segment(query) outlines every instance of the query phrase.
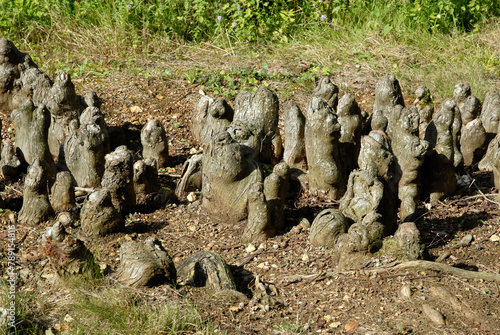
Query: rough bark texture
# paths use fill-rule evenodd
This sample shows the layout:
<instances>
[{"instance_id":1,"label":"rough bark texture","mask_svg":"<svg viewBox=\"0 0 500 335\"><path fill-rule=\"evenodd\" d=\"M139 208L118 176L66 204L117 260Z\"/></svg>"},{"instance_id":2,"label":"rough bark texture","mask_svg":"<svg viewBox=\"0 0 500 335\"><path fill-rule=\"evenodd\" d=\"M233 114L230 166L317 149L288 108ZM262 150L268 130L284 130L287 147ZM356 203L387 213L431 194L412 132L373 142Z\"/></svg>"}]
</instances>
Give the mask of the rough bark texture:
<instances>
[{"instance_id":1,"label":"rough bark texture","mask_svg":"<svg viewBox=\"0 0 500 335\"><path fill-rule=\"evenodd\" d=\"M476 97L471 95L471 89L469 83L462 83L456 85L453 95L453 99L457 105L460 111L462 124L462 128L466 126L470 122L476 119L481 109L481 105L479 99Z\"/></svg>"},{"instance_id":2,"label":"rough bark texture","mask_svg":"<svg viewBox=\"0 0 500 335\"><path fill-rule=\"evenodd\" d=\"M357 167L357 159L360 148L360 141L362 133L362 128L363 124L362 122L361 111L353 96L349 94L345 94L338 103L337 112L338 121L341 126L341 135L339 141L339 151L342 162L342 166L344 174L344 179L347 180L349 173Z\"/></svg>"},{"instance_id":3,"label":"rough bark texture","mask_svg":"<svg viewBox=\"0 0 500 335\"><path fill-rule=\"evenodd\" d=\"M460 145L465 165L468 166L479 161L484 155L486 151L486 147L487 135L482 123L481 119L476 119L469 122L464 126L462 128L461 132Z\"/></svg>"},{"instance_id":4,"label":"rough bark texture","mask_svg":"<svg viewBox=\"0 0 500 335\"><path fill-rule=\"evenodd\" d=\"M16 151L16 147L10 142L4 141L3 144L0 163L1 169L1 173L3 178L8 181L13 180L17 180L19 177L22 169L22 165L21 161L17 155Z\"/></svg>"},{"instance_id":5,"label":"rough bark texture","mask_svg":"<svg viewBox=\"0 0 500 335\"><path fill-rule=\"evenodd\" d=\"M18 219L19 223L35 225L47 220L55 214L51 206L48 195L49 182L48 181L48 168L46 163L42 160L36 158L28 169L28 172L25 178L23 197L23 203Z\"/></svg>"},{"instance_id":6,"label":"rough bark texture","mask_svg":"<svg viewBox=\"0 0 500 335\"><path fill-rule=\"evenodd\" d=\"M432 118L434 111L434 104L432 100L431 94L428 88L424 86L419 86L415 92L416 99L415 99L414 103L418 109L419 115L419 128L418 135L422 140L425 136L426 129Z\"/></svg>"},{"instance_id":7,"label":"rough bark texture","mask_svg":"<svg viewBox=\"0 0 500 335\"><path fill-rule=\"evenodd\" d=\"M281 159L282 149L281 136L278 129L279 107L279 103L277 95L264 86L261 86L255 93L245 92L239 93L235 100L236 109L235 107L233 122L238 122L246 124L249 128L255 131L258 136L259 142L259 150L258 161L265 163L277 162Z\"/></svg>"},{"instance_id":8,"label":"rough bark texture","mask_svg":"<svg viewBox=\"0 0 500 335\"><path fill-rule=\"evenodd\" d=\"M345 191L345 180L342 172L342 168L338 150L341 129L340 125L337 121L337 117L332 110L322 98L317 97L313 97L307 108L305 131L305 141L307 160L309 168L308 174L310 191L314 194L321 194L336 200L340 199Z\"/></svg>"},{"instance_id":9,"label":"rough bark texture","mask_svg":"<svg viewBox=\"0 0 500 335\"><path fill-rule=\"evenodd\" d=\"M262 176L258 163L251 157L245 156L245 151L243 146L232 139L228 132L222 132L217 135L209 144L204 146L202 183L203 205L207 211L223 220L234 222L247 218L247 204L248 192L252 185L262 181Z\"/></svg>"},{"instance_id":10,"label":"rough bark texture","mask_svg":"<svg viewBox=\"0 0 500 335\"><path fill-rule=\"evenodd\" d=\"M29 55L19 51L12 42L3 37L0 40L0 110L10 111L19 107L19 103L22 103L31 97L21 92L22 87L21 74L30 68L35 68L37 67Z\"/></svg>"},{"instance_id":11,"label":"rough bark texture","mask_svg":"<svg viewBox=\"0 0 500 335\"><path fill-rule=\"evenodd\" d=\"M190 192L202 189L202 166L203 154L197 154L189 158L183 165L183 169L181 177L177 185L175 192L178 198L183 198Z\"/></svg>"},{"instance_id":12,"label":"rough bark texture","mask_svg":"<svg viewBox=\"0 0 500 335\"><path fill-rule=\"evenodd\" d=\"M217 293L227 291L236 291L236 286L231 272L228 266L222 257L218 254L214 252L203 251L189 257L176 267L179 284L180 283L184 285L201 286L206 286Z\"/></svg>"},{"instance_id":13,"label":"rough bark texture","mask_svg":"<svg viewBox=\"0 0 500 335\"><path fill-rule=\"evenodd\" d=\"M374 240L378 240L393 232L397 217L396 218L397 209L393 201L389 201L390 195L388 195L383 183L377 179L377 175L372 172L366 170L354 171L350 174L346 193L340 201L340 209L346 218L350 219L354 222L361 224L363 221L369 223L375 218L379 222L385 227L381 232L377 224L376 231L371 233ZM369 214L373 219L365 219ZM379 232L383 235L376 236ZM380 216L374 215L379 214Z\"/></svg>"},{"instance_id":14,"label":"rough bark texture","mask_svg":"<svg viewBox=\"0 0 500 335\"><path fill-rule=\"evenodd\" d=\"M84 232L91 236L102 236L112 232L118 231L124 228L124 223L120 214L113 205L111 195L108 189L104 188L90 194L82 207L80 215L81 222L81 226Z\"/></svg>"},{"instance_id":15,"label":"rough bark texture","mask_svg":"<svg viewBox=\"0 0 500 335\"><path fill-rule=\"evenodd\" d=\"M247 243L263 241L275 235L276 229L271 219L272 215L264 194L264 186L260 183L256 183L248 190L248 220L242 235L242 243Z\"/></svg>"},{"instance_id":16,"label":"rough bark texture","mask_svg":"<svg viewBox=\"0 0 500 335\"><path fill-rule=\"evenodd\" d=\"M498 133L489 143L486 153L479 163L478 168L482 171L493 171L495 165L500 159L500 136Z\"/></svg>"},{"instance_id":17,"label":"rough bark texture","mask_svg":"<svg viewBox=\"0 0 500 335\"><path fill-rule=\"evenodd\" d=\"M76 120L72 121L70 127L69 134L65 143L64 148L65 163L73 175L79 187L99 187L101 183L105 168L105 157L110 151L109 137L102 113L95 107L88 107L82 114L80 118L80 124L79 128Z\"/></svg>"},{"instance_id":18,"label":"rough bark texture","mask_svg":"<svg viewBox=\"0 0 500 335\"><path fill-rule=\"evenodd\" d=\"M47 166L47 178L52 181L55 177L55 165L47 143L48 130L50 125L50 114L43 104L36 109L32 101L28 100L17 109L13 111L11 115L16 131L15 141L23 160L31 165L37 158L46 162Z\"/></svg>"},{"instance_id":19,"label":"rough bark texture","mask_svg":"<svg viewBox=\"0 0 500 335\"><path fill-rule=\"evenodd\" d=\"M296 103L290 100L283 105L284 114L284 130L286 138L284 145L284 161L292 168L300 169L305 171L307 167L304 136L305 124L305 117Z\"/></svg>"},{"instance_id":20,"label":"rough bark texture","mask_svg":"<svg viewBox=\"0 0 500 335\"><path fill-rule=\"evenodd\" d=\"M51 192L51 204L53 209L57 212L64 211L68 211L75 207L75 193L74 188L76 184L73 177L69 171L62 171L57 173L55 182L52 187Z\"/></svg>"},{"instance_id":21,"label":"rough bark texture","mask_svg":"<svg viewBox=\"0 0 500 335\"><path fill-rule=\"evenodd\" d=\"M488 142L497 134L499 126L500 118L500 91L495 90L489 92L486 94L481 113L481 118L486 131L488 135Z\"/></svg>"},{"instance_id":22,"label":"rough bark texture","mask_svg":"<svg viewBox=\"0 0 500 335\"><path fill-rule=\"evenodd\" d=\"M388 113L389 124L388 127L389 135L392 141L392 148L397 160L398 177L398 196L401 202L400 209L400 221L410 221L416 210L416 202L419 196L421 177L421 170L425 155L428 150L429 144L427 141L419 139L417 135L419 125L418 110L414 108L409 109L397 106Z\"/></svg>"},{"instance_id":23,"label":"rough bark texture","mask_svg":"<svg viewBox=\"0 0 500 335\"><path fill-rule=\"evenodd\" d=\"M83 242L75 237L66 232L62 223L57 220L54 225L50 228L42 235L40 247L42 253L47 256L51 265L56 271L61 276L73 275L87 273L94 275L99 274L99 267L95 264L93 254L85 247Z\"/></svg>"},{"instance_id":24,"label":"rough bark texture","mask_svg":"<svg viewBox=\"0 0 500 335\"><path fill-rule=\"evenodd\" d=\"M136 161L133 165L133 169L134 173L133 177L134 185L134 190L136 194L146 194L155 193L159 191L160 184L158 178L158 172L155 166L155 161L150 159L145 159Z\"/></svg>"},{"instance_id":25,"label":"rough bark texture","mask_svg":"<svg viewBox=\"0 0 500 335\"><path fill-rule=\"evenodd\" d=\"M404 106L404 101L399 83L395 76L391 74L387 74L377 82L375 90L375 100L373 108L373 112L381 110L385 116L389 117L386 113L392 108L398 105Z\"/></svg>"},{"instance_id":26,"label":"rough bark texture","mask_svg":"<svg viewBox=\"0 0 500 335\"><path fill-rule=\"evenodd\" d=\"M130 211L136 205L136 196L134 191L133 174L133 161L134 163L133 153L124 146L120 146L110 153L105 156L105 170L102 179L101 186L108 189L110 191L113 205L119 213L123 215L127 210Z\"/></svg>"},{"instance_id":27,"label":"rough bark texture","mask_svg":"<svg viewBox=\"0 0 500 335\"><path fill-rule=\"evenodd\" d=\"M208 112L205 119L204 119L199 136L201 143L208 143L212 138L212 137L221 132L226 130L230 125L233 120L234 115L234 111L231 106L230 107L224 98L219 98L208 105Z\"/></svg>"},{"instance_id":28,"label":"rough bark texture","mask_svg":"<svg viewBox=\"0 0 500 335\"><path fill-rule=\"evenodd\" d=\"M325 76L321 78L313 91L313 96L318 97L324 100L330 108L334 111L337 109L338 101L339 88L333 83L329 77Z\"/></svg>"},{"instance_id":29,"label":"rough bark texture","mask_svg":"<svg viewBox=\"0 0 500 335\"><path fill-rule=\"evenodd\" d=\"M51 88L46 98L43 102L47 107L51 115L51 120L48 135L48 144L52 155L57 162L60 158L59 156L62 151L62 146L65 142L70 130L70 121L78 119L84 107L82 103L82 98L76 94L75 89L69 74L65 72L62 72L57 75Z\"/></svg>"},{"instance_id":30,"label":"rough bark texture","mask_svg":"<svg viewBox=\"0 0 500 335\"><path fill-rule=\"evenodd\" d=\"M422 248L420 240L420 233L414 222L403 222L399 227L394 235L400 247L404 248L406 256L409 261L417 260L422 258L424 249Z\"/></svg>"},{"instance_id":31,"label":"rough bark texture","mask_svg":"<svg viewBox=\"0 0 500 335\"><path fill-rule=\"evenodd\" d=\"M493 171L493 175L495 187L498 190L500 190L500 134L497 134L493 140L489 144L487 152L484 158L480 161L479 165L479 169L483 171Z\"/></svg>"},{"instance_id":32,"label":"rough bark texture","mask_svg":"<svg viewBox=\"0 0 500 335\"><path fill-rule=\"evenodd\" d=\"M426 160L424 169L426 178L426 193L430 193L430 200L434 203L440 200L443 196L453 194L456 188L456 177L454 167L455 147L453 141L453 128L455 119L455 115L459 113L458 109L454 101L450 100L446 100L434 115L433 120L427 129L426 139L429 143L432 150Z\"/></svg>"},{"instance_id":33,"label":"rough bark texture","mask_svg":"<svg viewBox=\"0 0 500 335\"><path fill-rule=\"evenodd\" d=\"M190 127L191 133L194 139L198 141L202 141L200 135L205 123L205 121L208 115L208 111L209 107L214 101L212 97L207 95L203 95L197 103L194 109L192 114Z\"/></svg>"},{"instance_id":34,"label":"rough bark texture","mask_svg":"<svg viewBox=\"0 0 500 335\"><path fill-rule=\"evenodd\" d=\"M381 111L376 111L372 116L371 128L373 129L368 135L361 138L361 146L358 158L358 164L360 169L369 171L373 173L386 183L386 185L391 192L395 194L397 193L396 166L396 159L391 150L388 136L385 131L387 124L387 120Z\"/></svg>"},{"instance_id":35,"label":"rough bark texture","mask_svg":"<svg viewBox=\"0 0 500 335\"><path fill-rule=\"evenodd\" d=\"M160 121L156 119L152 119L146 124L141 131L141 143L143 147L142 155L143 159L150 159L156 161L156 168L163 168L168 166L169 153L168 152L168 143L166 131Z\"/></svg>"},{"instance_id":36,"label":"rough bark texture","mask_svg":"<svg viewBox=\"0 0 500 335\"><path fill-rule=\"evenodd\" d=\"M290 168L284 161L274 166L272 173L265 178L264 183L264 193L268 208L270 212L270 217L272 225L279 230L283 228L284 224L284 217L285 201L288 193L289 185L289 176Z\"/></svg>"},{"instance_id":37,"label":"rough bark texture","mask_svg":"<svg viewBox=\"0 0 500 335\"><path fill-rule=\"evenodd\" d=\"M172 260L168 253L163 247L161 243L154 237L150 237L145 242L133 241L129 241L122 244L120 248L120 263L118 271L118 280L121 284L133 287L153 286L161 284L166 282L175 284L177 280L177 272Z\"/></svg>"},{"instance_id":38,"label":"rough bark texture","mask_svg":"<svg viewBox=\"0 0 500 335\"><path fill-rule=\"evenodd\" d=\"M339 236L347 231L348 224L346 219L340 210L332 209L325 209L317 215L312 224L310 230L309 240L316 247L324 246L332 249L335 245Z\"/></svg>"}]
</instances>

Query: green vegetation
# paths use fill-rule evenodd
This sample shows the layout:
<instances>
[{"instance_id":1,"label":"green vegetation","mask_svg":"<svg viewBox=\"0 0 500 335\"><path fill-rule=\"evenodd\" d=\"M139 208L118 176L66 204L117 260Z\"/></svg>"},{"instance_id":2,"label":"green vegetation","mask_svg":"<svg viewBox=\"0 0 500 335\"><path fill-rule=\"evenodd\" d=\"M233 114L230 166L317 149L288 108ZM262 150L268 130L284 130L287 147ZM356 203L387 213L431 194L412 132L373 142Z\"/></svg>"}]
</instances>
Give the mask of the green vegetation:
<instances>
[{"instance_id":1,"label":"green vegetation","mask_svg":"<svg viewBox=\"0 0 500 335\"><path fill-rule=\"evenodd\" d=\"M58 284L43 291L39 289L35 290L26 285L18 289L16 296L16 330L9 328L5 325L0 328L0 333L13 334L50 334L47 329L59 334L170 334L189 333L210 334L214 330L207 326L193 305L187 303L157 299L153 302L147 300L148 296L126 288L121 288L107 285L104 280L85 278L75 279L66 283L60 288ZM3 280L0 286L0 305L5 307L9 304L7 293L9 288Z\"/></svg>"},{"instance_id":2,"label":"green vegetation","mask_svg":"<svg viewBox=\"0 0 500 335\"><path fill-rule=\"evenodd\" d=\"M126 1L24 0L0 0L0 36L12 40L20 50L30 53L34 61L50 76L61 70L70 73L73 78L102 77L125 71L136 76L198 85L207 93L231 99L243 89L254 90L261 84L278 89L279 98L289 98L297 89L309 93L320 75L347 73L350 78L377 78L390 71L397 76L407 98L421 84L427 85L438 101L451 96L456 83L469 82L475 95L483 100L487 91L500 87L500 0L338 0L288 1L242 0L228 1L206 0L130 0ZM28 284L18 291L16 317L19 333L42 334L56 322L68 325L67 334L102 333L138 334L195 332L210 333L196 309L187 303L174 304L167 301L151 303L144 298L127 290L108 285L101 279L88 279L84 282L46 292L30 291ZM275 326L277 330L298 331L297 326L289 321ZM0 286L0 307L7 303L7 286L3 281ZM368 106L372 101L373 86L360 94ZM340 91L355 92L358 88L343 84ZM182 127L177 121L171 121L174 128ZM74 322L63 321L68 314Z\"/></svg>"}]
</instances>

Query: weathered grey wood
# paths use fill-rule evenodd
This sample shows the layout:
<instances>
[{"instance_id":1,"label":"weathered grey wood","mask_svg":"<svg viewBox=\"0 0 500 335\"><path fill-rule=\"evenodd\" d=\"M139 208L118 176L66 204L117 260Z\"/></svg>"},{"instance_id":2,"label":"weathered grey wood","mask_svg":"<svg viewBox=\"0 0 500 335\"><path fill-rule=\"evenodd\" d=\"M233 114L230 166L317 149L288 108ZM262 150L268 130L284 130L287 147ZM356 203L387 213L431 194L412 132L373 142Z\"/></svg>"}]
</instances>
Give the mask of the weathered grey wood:
<instances>
[{"instance_id":1,"label":"weathered grey wood","mask_svg":"<svg viewBox=\"0 0 500 335\"><path fill-rule=\"evenodd\" d=\"M221 132L213 138L208 145L204 146L203 160L202 189L203 198L202 205L211 214L229 222L236 222L246 218L248 213L247 204L248 196L248 192L252 185L257 182L262 182L262 175L258 163L251 157L245 156L245 150L243 146L231 138L228 132Z\"/></svg>"},{"instance_id":2,"label":"weathered grey wood","mask_svg":"<svg viewBox=\"0 0 500 335\"><path fill-rule=\"evenodd\" d=\"M307 167L304 136L305 126L305 118L298 105L290 100L283 105L284 115L284 128L286 139L284 145L284 161L292 168L300 169L305 171Z\"/></svg>"},{"instance_id":3,"label":"weathered grey wood","mask_svg":"<svg viewBox=\"0 0 500 335\"><path fill-rule=\"evenodd\" d=\"M18 108L20 104L31 98L29 90L21 92L23 87L21 77L24 72L31 68L35 68L37 67L28 54L20 52L12 42L3 37L0 40L0 110L9 111Z\"/></svg>"},{"instance_id":4,"label":"weathered grey wood","mask_svg":"<svg viewBox=\"0 0 500 335\"><path fill-rule=\"evenodd\" d=\"M228 129L228 128L233 120L234 115L234 111L232 107L228 104L226 100L222 98L219 98L209 103L207 113L203 123L199 134L200 140L202 144L206 144L210 142L215 135Z\"/></svg>"},{"instance_id":5,"label":"weathered grey wood","mask_svg":"<svg viewBox=\"0 0 500 335\"><path fill-rule=\"evenodd\" d=\"M331 109L335 112L337 108L339 98L338 97L339 92L339 88L332 82L330 77L326 76L321 77L314 90L312 95L320 98L324 100Z\"/></svg>"},{"instance_id":6,"label":"weathered grey wood","mask_svg":"<svg viewBox=\"0 0 500 335\"><path fill-rule=\"evenodd\" d=\"M336 200L340 199L345 191L346 183L343 175L338 146L340 137L341 127L337 120L337 117L332 110L322 98L313 96L306 110L305 141L306 153L309 170L308 171L309 186L310 190L313 194L320 194Z\"/></svg>"},{"instance_id":7,"label":"weathered grey wood","mask_svg":"<svg viewBox=\"0 0 500 335\"><path fill-rule=\"evenodd\" d=\"M43 102L51 113L51 120L48 135L48 142L51 153L57 163L59 156L66 139L69 134L70 121L78 119L84 108L81 97L77 95L69 74L65 72L62 72L57 75L51 88Z\"/></svg>"},{"instance_id":8,"label":"weathered grey wood","mask_svg":"<svg viewBox=\"0 0 500 335\"><path fill-rule=\"evenodd\" d=\"M202 166L203 154L198 154L190 157L183 165L183 169L182 173L181 178L178 182L175 192L178 198L183 198L190 192L202 189Z\"/></svg>"},{"instance_id":9,"label":"weathered grey wood","mask_svg":"<svg viewBox=\"0 0 500 335\"><path fill-rule=\"evenodd\" d=\"M453 194L456 188L456 178L454 166L455 149L454 142L454 130L455 114L459 115L459 111L454 101L449 99L445 101L434 115L433 120L427 129L426 139L430 144L431 152L425 161L426 191L430 196L430 200L434 203L440 200L443 196Z\"/></svg>"},{"instance_id":10,"label":"weathered grey wood","mask_svg":"<svg viewBox=\"0 0 500 335\"><path fill-rule=\"evenodd\" d=\"M270 214L270 219L273 226L278 230L282 229L284 226L284 219L285 201L288 193L289 185L289 176L290 168L284 161L274 166L273 172L266 177L264 181L264 194Z\"/></svg>"},{"instance_id":11,"label":"weathered grey wood","mask_svg":"<svg viewBox=\"0 0 500 335\"><path fill-rule=\"evenodd\" d=\"M2 149L0 162L1 170L2 177L6 180L17 180L20 176L22 168L22 164L19 158L16 153L16 148L12 142L4 141Z\"/></svg>"},{"instance_id":12,"label":"weathered grey wood","mask_svg":"<svg viewBox=\"0 0 500 335\"><path fill-rule=\"evenodd\" d=\"M16 130L15 141L23 160L30 164L37 158L47 163L47 177L52 183L55 177L55 167L53 158L50 152L47 140L50 123L50 114L44 105L35 108L32 101L28 100L12 112L11 116Z\"/></svg>"},{"instance_id":13,"label":"weathered grey wood","mask_svg":"<svg viewBox=\"0 0 500 335\"><path fill-rule=\"evenodd\" d=\"M401 221L410 221L416 210L416 202L418 199L421 186L422 170L422 166L424 159L429 147L429 143L425 140L420 139L417 135L419 124L419 116L417 108L404 108L399 105L388 112L389 117L388 134L392 141L392 150L397 160L398 197L401 202L399 214Z\"/></svg>"},{"instance_id":14,"label":"weathered grey wood","mask_svg":"<svg viewBox=\"0 0 500 335\"><path fill-rule=\"evenodd\" d=\"M76 184L73 177L69 171L62 171L57 173L56 178L51 190L51 203L52 207L56 212L63 211L68 211L75 207L76 204L75 199L75 192L74 188Z\"/></svg>"},{"instance_id":15,"label":"weathered grey wood","mask_svg":"<svg viewBox=\"0 0 500 335\"><path fill-rule=\"evenodd\" d=\"M480 116L488 136L488 143L497 133L499 128L500 122L500 90L494 90L487 93L484 100Z\"/></svg>"},{"instance_id":16,"label":"weathered grey wood","mask_svg":"<svg viewBox=\"0 0 500 335\"><path fill-rule=\"evenodd\" d=\"M325 209L317 215L312 224L310 230L309 239L312 244L317 247L324 246L329 248L333 248L337 242L337 238L342 234L347 232L348 224L346 219L340 210L332 209Z\"/></svg>"},{"instance_id":17,"label":"weathered grey wood","mask_svg":"<svg viewBox=\"0 0 500 335\"><path fill-rule=\"evenodd\" d=\"M136 161L133 166L134 176L133 175L134 183L134 190L136 194L148 194L158 192L160 185L158 178L158 171L155 166L156 165L156 161L152 159L145 159Z\"/></svg>"},{"instance_id":18,"label":"weathered grey wood","mask_svg":"<svg viewBox=\"0 0 500 335\"><path fill-rule=\"evenodd\" d=\"M425 135L426 129L432 118L434 111L434 105L430 91L427 87L421 85L416 89L415 94L416 98L414 103L418 109L419 115L419 129L418 134L419 138L424 139Z\"/></svg>"},{"instance_id":19,"label":"weathered grey wood","mask_svg":"<svg viewBox=\"0 0 500 335\"><path fill-rule=\"evenodd\" d=\"M87 117L88 114L84 112L82 115L84 118L83 122L79 127L77 121L73 120L70 125L69 133L64 146L65 163L73 175L79 187L87 187L91 188L100 186L105 168L105 157L109 152L109 137L105 125L101 123L100 118L94 115L97 119L93 117ZM94 113L98 112L92 107L85 110Z\"/></svg>"},{"instance_id":20,"label":"weathered grey wood","mask_svg":"<svg viewBox=\"0 0 500 335\"><path fill-rule=\"evenodd\" d=\"M179 284L180 283L184 285L201 286L206 286L210 289L216 292L226 291L229 290L236 291L236 287L233 276L228 266L222 257L218 254L214 252L202 251L189 257L176 267Z\"/></svg>"},{"instance_id":21,"label":"weathered grey wood","mask_svg":"<svg viewBox=\"0 0 500 335\"><path fill-rule=\"evenodd\" d=\"M114 206L112 202L111 192L105 187L90 194L83 204L80 215L81 227L85 233L91 236L103 236L112 232L121 231L124 227L124 222L122 216Z\"/></svg>"},{"instance_id":22,"label":"weathered grey wood","mask_svg":"<svg viewBox=\"0 0 500 335\"><path fill-rule=\"evenodd\" d=\"M169 153L168 152L168 141L166 132L162 124L156 119L152 119L146 124L141 131L141 143L143 147L142 154L143 159L150 159L156 162L156 168L163 168L168 166Z\"/></svg>"},{"instance_id":23,"label":"weathered grey wood","mask_svg":"<svg viewBox=\"0 0 500 335\"><path fill-rule=\"evenodd\" d=\"M133 176L133 164L134 160L133 153L125 146L121 146L105 156L105 170L102 178L101 187L106 188L110 191L113 205L122 216L127 211L131 211L136 203L136 197L134 189Z\"/></svg>"},{"instance_id":24,"label":"weathered grey wood","mask_svg":"<svg viewBox=\"0 0 500 335\"><path fill-rule=\"evenodd\" d=\"M462 124L462 128L466 126L470 122L477 118L481 109L481 105L479 99L471 94L471 89L469 83L461 83L456 85L453 95L453 99L456 103L460 111Z\"/></svg>"},{"instance_id":25,"label":"weathered grey wood","mask_svg":"<svg viewBox=\"0 0 500 335\"><path fill-rule=\"evenodd\" d=\"M42 235L40 244L42 253L48 257L50 264L54 269L61 276L73 275L87 273L94 276L99 274L99 268L95 263L93 254L87 249L82 241L71 235L66 232L63 225L60 221L56 221L53 226Z\"/></svg>"},{"instance_id":26,"label":"weathered grey wood","mask_svg":"<svg viewBox=\"0 0 500 335\"><path fill-rule=\"evenodd\" d=\"M398 228L394 235L395 238L400 246L405 250L406 256L409 261L413 261L422 258L424 249L422 247L420 240L420 233L414 222L403 222Z\"/></svg>"},{"instance_id":27,"label":"weathered grey wood","mask_svg":"<svg viewBox=\"0 0 500 335\"><path fill-rule=\"evenodd\" d=\"M208 95L203 95L200 99L195 106L192 114L190 127L191 133L194 139L198 141L202 141L200 135L205 123L205 121L208 115L209 106L215 101L212 97Z\"/></svg>"},{"instance_id":28,"label":"weathered grey wood","mask_svg":"<svg viewBox=\"0 0 500 335\"><path fill-rule=\"evenodd\" d=\"M361 139L363 122L360 109L353 96L349 94L345 94L338 103L337 112L338 121L341 127L341 135L339 141L339 151L345 180L347 180L349 173L357 167L357 160L360 148L360 141Z\"/></svg>"},{"instance_id":29,"label":"weathered grey wood","mask_svg":"<svg viewBox=\"0 0 500 335\"><path fill-rule=\"evenodd\" d=\"M387 74L379 80L376 85L375 92L375 101L373 107L373 111L381 110L386 117L390 119L387 113L389 113L391 108L393 108L397 105L404 106L404 101L399 83L395 76L391 74Z\"/></svg>"},{"instance_id":30,"label":"weathered grey wood","mask_svg":"<svg viewBox=\"0 0 500 335\"><path fill-rule=\"evenodd\" d=\"M19 223L25 224L36 225L51 218L54 214L54 212L51 206L48 195L49 184L48 177L48 166L44 161L36 157L32 165L28 168L28 172L25 178L23 197L23 203L18 219Z\"/></svg>"},{"instance_id":31,"label":"weathered grey wood","mask_svg":"<svg viewBox=\"0 0 500 335\"><path fill-rule=\"evenodd\" d=\"M246 225L241 238L242 243L260 242L275 235L276 229L271 220L271 212L264 194L264 186L260 183L256 183L251 186L248 192L248 217Z\"/></svg>"},{"instance_id":32,"label":"weathered grey wood","mask_svg":"<svg viewBox=\"0 0 500 335\"><path fill-rule=\"evenodd\" d=\"M371 237L370 242L381 239L395 230L397 208L394 201L390 201L393 196L389 195L382 182L378 180L377 176L373 171L363 170L355 170L350 175L346 192L340 201L339 208L346 217L359 224L370 223L369 233ZM382 224L384 228L381 232L378 225L372 228L374 213L381 215L376 217L376 221ZM364 218L370 215L373 217L369 220Z\"/></svg>"},{"instance_id":33,"label":"weathered grey wood","mask_svg":"<svg viewBox=\"0 0 500 335\"><path fill-rule=\"evenodd\" d=\"M119 282L124 285L133 287L152 286L158 285L167 282L172 284L176 284L177 276L176 269L171 258L158 239L154 237L150 237L145 242L135 241L130 241L123 243L120 247L120 264L117 273Z\"/></svg>"},{"instance_id":34,"label":"weathered grey wood","mask_svg":"<svg viewBox=\"0 0 500 335\"><path fill-rule=\"evenodd\" d=\"M275 93L270 90L265 86L261 86L255 93L245 92L238 94L235 100L235 108L233 122L238 122L246 124L258 137L260 145L258 153L258 161L265 163L277 162L281 159L282 151L282 146L281 137L278 126L279 112L279 100Z\"/></svg>"},{"instance_id":35,"label":"weathered grey wood","mask_svg":"<svg viewBox=\"0 0 500 335\"><path fill-rule=\"evenodd\" d=\"M462 127L460 140L460 144L461 150L464 160L464 164L468 166L479 161L484 155L486 151L487 143L487 134L483 126L481 119L474 119Z\"/></svg>"}]
</instances>

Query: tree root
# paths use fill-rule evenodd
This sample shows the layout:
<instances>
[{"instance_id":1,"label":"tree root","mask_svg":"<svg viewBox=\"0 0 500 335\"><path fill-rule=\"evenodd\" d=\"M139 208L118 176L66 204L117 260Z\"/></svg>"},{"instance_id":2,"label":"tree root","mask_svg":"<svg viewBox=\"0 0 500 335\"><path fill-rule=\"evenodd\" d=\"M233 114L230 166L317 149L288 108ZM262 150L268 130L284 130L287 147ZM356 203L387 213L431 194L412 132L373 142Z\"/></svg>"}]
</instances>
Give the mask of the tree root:
<instances>
[{"instance_id":1,"label":"tree root","mask_svg":"<svg viewBox=\"0 0 500 335\"><path fill-rule=\"evenodd\" d=\"M425 270L430 270L447 274L454 275L458 277L470 279L482 279L488 281L493 281L500 282L500 275L493 273L471 271L458 268L446 264L429 261L421 260L415 261L410 261L399 264L392 267L382 269L378 269L370 270L370 272L378 272L385 271L402 270L412 268L417 268Z\"/></svg>"}]
</instances>

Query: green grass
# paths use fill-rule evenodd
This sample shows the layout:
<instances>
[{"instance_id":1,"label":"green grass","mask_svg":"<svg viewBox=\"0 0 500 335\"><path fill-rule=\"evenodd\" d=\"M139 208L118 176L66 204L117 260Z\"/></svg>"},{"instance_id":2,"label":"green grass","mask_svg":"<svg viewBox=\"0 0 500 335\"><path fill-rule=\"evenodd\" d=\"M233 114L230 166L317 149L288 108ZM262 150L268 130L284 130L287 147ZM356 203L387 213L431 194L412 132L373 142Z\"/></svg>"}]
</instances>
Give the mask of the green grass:
<instances>
[{"instance_id":1,"label":"green grass","mask_svg":"<svg viewBox=\"0 0 500 335\"><path fill-rule=\"evenodd\" d=\"M175 334L200 332L200 334L210 334L213 328L202 319L195 306L186 301L173 302L160 296L153 302L148 300L149 296L131 289L111 286L103 280L75 278L62 284L57 284L44 290L40 289L27 289L26 285L18 289L16 297L16 331L4 327L1 331L6 334L46 334L46 330L50 329L59 334ZM8 286L3 281L0 292L0 306L7 306L9 302L7 295Z\"/></svg>"}]
</instances>

